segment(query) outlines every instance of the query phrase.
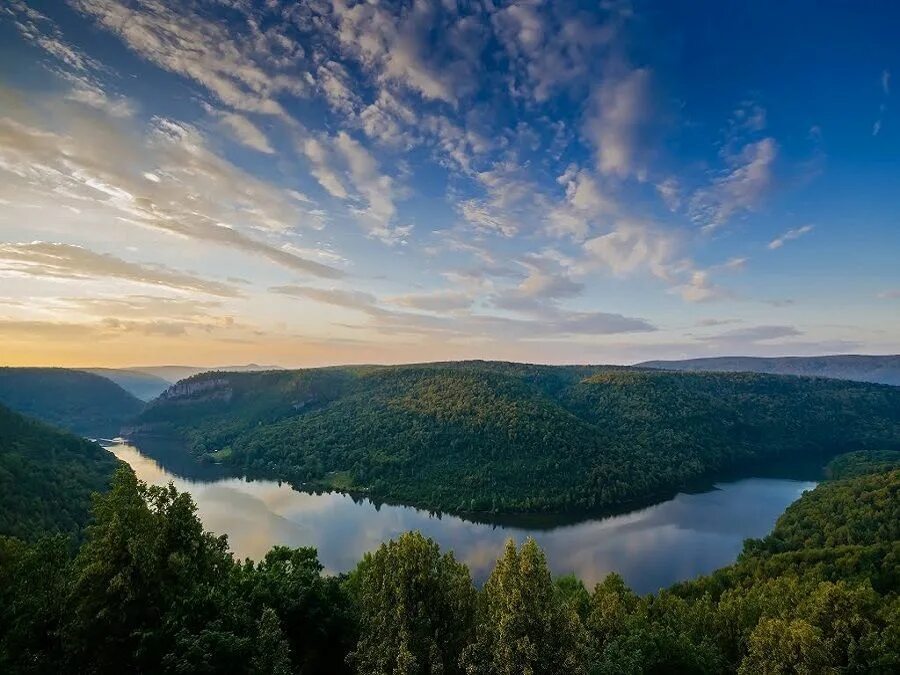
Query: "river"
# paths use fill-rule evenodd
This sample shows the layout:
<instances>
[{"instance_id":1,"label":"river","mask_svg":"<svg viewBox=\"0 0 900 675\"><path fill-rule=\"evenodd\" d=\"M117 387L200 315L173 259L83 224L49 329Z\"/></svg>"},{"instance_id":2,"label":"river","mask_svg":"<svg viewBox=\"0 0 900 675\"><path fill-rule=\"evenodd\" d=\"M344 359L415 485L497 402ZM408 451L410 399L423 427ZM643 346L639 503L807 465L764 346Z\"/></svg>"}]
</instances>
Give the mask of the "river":
<instances>
[{"instance_id":1,"label":"river","mask_svg":"<svg viewBox=\"0 0 900 675\"><path fill-rule=\"evenodd\" d=\"M619 572L633 589L641 594L710 572L734 561L746 538L767 535L782 512L805 491L815 486L814 481L782 478L750 478L718 483L701 492L678 494L669 500L622 514L572 523L571 518L534 527L477 523L447 515L438 516L411 507L375 504L339 493L312 494L296 491L286 484L231 476L220 467L199 465L188 458L155 457L127 442L108 446L115 455L129 464L140 479L152 484L174 483L178 489L192 493L205 528L217 534L226 534L236 557L259 559L275 544L315 547L326 572L335 573L351 570L365 553L405 531L417 529L468 565L476 582L484 582L508 537L520 542L532 535L544 550L554 574L574 573L590 587L612 571Z\"/></svg>"}]
</instances>

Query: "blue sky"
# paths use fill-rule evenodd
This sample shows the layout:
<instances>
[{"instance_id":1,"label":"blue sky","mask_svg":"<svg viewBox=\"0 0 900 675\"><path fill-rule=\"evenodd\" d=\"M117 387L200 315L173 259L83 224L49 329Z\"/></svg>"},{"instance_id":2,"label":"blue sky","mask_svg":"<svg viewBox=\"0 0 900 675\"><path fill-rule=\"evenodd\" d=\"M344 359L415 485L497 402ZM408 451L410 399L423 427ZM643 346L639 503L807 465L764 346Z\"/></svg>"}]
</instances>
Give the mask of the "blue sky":
<instances>
[{"instance_id":1,"label":"blue sky","mask_svg":"<svg viewBox=\"0 0 900 675\"><path fill-rule=\"evenodd\" d=\"M444 2L70 0L62 3L12 0L0 8L0 327L8 363L93 364L266 362L290 366L467 358L499 358L554 362L631 362L652 358L737 354L767 355L898 351L900 331L900 228L896 193L900 183L900 123L893 73L900 73L900 9L893 3L814 3Z\"/></svg>"}]
</instances>

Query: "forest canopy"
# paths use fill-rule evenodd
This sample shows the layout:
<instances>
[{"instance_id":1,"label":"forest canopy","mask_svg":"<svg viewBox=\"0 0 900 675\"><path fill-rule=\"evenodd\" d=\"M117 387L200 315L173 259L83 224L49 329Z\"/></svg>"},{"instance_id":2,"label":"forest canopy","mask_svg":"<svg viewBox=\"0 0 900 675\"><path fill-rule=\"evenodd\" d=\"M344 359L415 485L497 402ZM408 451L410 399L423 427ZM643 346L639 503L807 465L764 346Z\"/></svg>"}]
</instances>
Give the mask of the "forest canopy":
<instances>
[{"instance_id":1,"label":"forest canopy","mask_svg":"<svg viewBox=\"0 0 900 675\"><path fill-rule=\"evenodd\" d=\"M145 410L135 424L135 432L179 435L198 456L256 475L288 480L297 486L335 488L445 512L552 512L598 510L664 497L689 483L731 469L808 458L823 463L840 451L900 448L900 388L853 382L746 373L684 373L610 367L552 366L486 362L460 362L419 365L350 367L252 373L207 373L184 380Z\"/></svg>"}]
</instances>

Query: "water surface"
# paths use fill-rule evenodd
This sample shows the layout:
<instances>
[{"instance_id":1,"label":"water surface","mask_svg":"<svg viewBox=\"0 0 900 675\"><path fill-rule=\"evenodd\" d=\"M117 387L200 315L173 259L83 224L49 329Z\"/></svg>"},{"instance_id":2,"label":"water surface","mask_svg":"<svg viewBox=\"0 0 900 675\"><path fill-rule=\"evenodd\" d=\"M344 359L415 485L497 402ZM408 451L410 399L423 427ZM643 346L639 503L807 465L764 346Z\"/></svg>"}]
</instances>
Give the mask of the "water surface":
<instances>
[{"instance_id":1,"label":"water surface","mask_svg":"<svg viewBox=\"0 0 900 675\"><path fill-rule=\"evenodd\" d=\"M259 560L273 545L312 546L318 550L319 559L329 573L351 570L365 553L407 530L419 530L468 565L476 582L484 582L508 537L520 542L532 535L545 551L554 574L575 573L590 587L612 571L620 573L632 588L643 594L733 563L745 538L765 536L786 507L816 483L804 479L752 478L720 483L705 491L691 494L682 493L667 501L619 515L535 529L470 522L450 515L436 516L415 508L377 504L338 493L310 494L297 491L286 484L228 476L226 469L198 464L183 454L150 457L148 448L119 443L110 447L116 456L130 464L140 479L152 484L174 483L177 489L190 492L198 506L198 514L207 529L227 536L235 555Z\"/></svg>"}]
</instances>

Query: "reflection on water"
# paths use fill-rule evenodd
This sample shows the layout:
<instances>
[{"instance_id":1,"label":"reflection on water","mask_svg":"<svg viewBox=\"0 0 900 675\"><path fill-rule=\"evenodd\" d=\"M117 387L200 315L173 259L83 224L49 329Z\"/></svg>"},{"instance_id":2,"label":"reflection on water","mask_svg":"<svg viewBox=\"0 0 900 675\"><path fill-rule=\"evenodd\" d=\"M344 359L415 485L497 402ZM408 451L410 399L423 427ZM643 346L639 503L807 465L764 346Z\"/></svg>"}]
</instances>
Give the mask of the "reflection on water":
<instances>
[{"instance_id":1,"label":"reflection on water","mask_svg":"<svg viewBox=\"0 0 900 675\"><path fill-rule=\"evenodd\" d=\"M574 572L590 587L611 571L619 572L637 592L647 592L709 572L734 561L745 538L764 536L787 506L816 483L808 481L767 478L754 478L719 484L713 489L699 494L679 494L673 499L625 514L540 530L468 522L452 516L437 517L413 508L360 502L340 493L306 494L274 481L250 481L225 475L223 468L201 466L180 455L181 466L167 456L159 462L129 444L115 444L109 449L133 468L140 479L156 485L172 481L178 489L190 492L198 506L198 513L207 530L228 535L230 546L237 556L259 559L275 544L315 547L326 570L334 573L350 570L366 552L407 530L419 530L466 563L479 584L487 577L507 538L512 537L519 543L531 534L544 549L555 575Z\"/></svg>"}]
</instances>

